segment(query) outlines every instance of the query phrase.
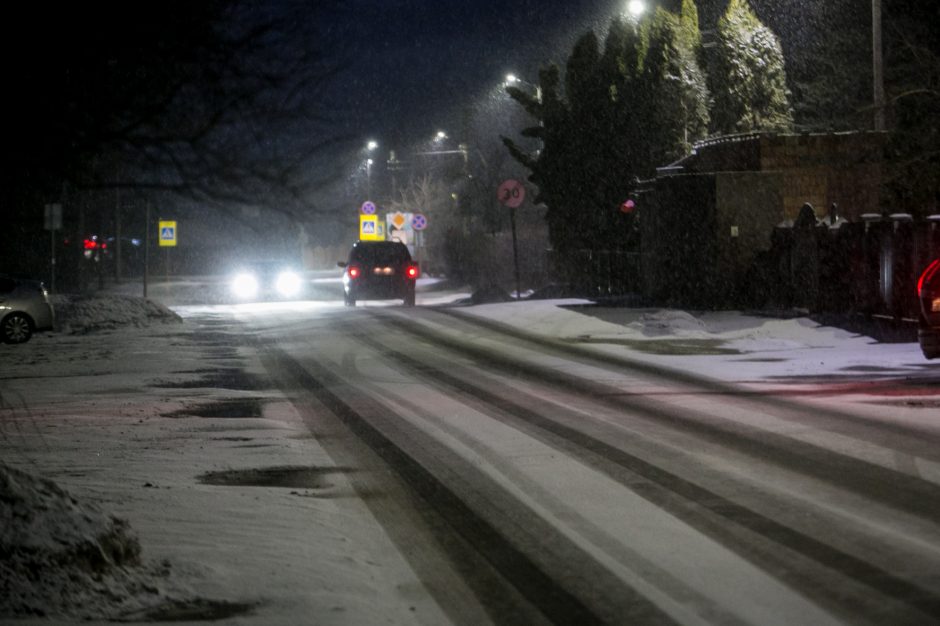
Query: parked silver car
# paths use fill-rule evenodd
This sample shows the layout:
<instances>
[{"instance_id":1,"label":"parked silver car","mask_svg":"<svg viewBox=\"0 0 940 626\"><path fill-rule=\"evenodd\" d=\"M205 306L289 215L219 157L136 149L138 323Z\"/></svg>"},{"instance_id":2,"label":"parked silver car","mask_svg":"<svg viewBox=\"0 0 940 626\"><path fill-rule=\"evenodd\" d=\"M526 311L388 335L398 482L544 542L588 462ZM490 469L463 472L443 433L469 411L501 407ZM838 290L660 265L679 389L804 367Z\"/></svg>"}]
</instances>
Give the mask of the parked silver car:
<instances>
[{"instance_id":1,"label":"parked silver car","mask_svg":"<svg viewBox=\"0 0 940 626\"><path fill-rule=\"evenodd\" d=\"M48 293L40 281L22 279L0 273L0 339L5 343L13 344L27 342L34 332L53 329L54 321L54 310L48 299Z\"/></svg>"}]
</instances>

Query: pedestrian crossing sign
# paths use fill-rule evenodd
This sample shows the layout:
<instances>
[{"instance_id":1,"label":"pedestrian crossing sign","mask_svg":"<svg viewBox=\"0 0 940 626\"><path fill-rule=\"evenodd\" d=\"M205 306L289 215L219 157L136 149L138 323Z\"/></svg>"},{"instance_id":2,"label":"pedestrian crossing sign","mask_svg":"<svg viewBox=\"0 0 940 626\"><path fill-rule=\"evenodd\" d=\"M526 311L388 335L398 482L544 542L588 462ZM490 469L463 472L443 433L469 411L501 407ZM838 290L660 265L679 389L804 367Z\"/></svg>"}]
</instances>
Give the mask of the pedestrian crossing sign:
<instances>
[{"instance_id":1,"label":"pedestrian crossing sign","mask_svg":"<svg viewBox=\"0 0 940 626\"><path fill-rule=\"evenodd\" d=\"M167 221L161 220L159 222L158 233L159 245L162 247L175 247L177 244L177 225L176 221Z\"/></svg>"},{"instance_id":2,"label":"pedestrian crossing sign","mask_svg":"<svg viewBox=\"0 0 940 626\"><path fill-rule=\"evenodd\" d=\"M373 214L360 214L360 228L359 239L365 241L381 241L385 240L385 234L384 223L380 222L378 216Z\"/></svg>"}]
</instances>

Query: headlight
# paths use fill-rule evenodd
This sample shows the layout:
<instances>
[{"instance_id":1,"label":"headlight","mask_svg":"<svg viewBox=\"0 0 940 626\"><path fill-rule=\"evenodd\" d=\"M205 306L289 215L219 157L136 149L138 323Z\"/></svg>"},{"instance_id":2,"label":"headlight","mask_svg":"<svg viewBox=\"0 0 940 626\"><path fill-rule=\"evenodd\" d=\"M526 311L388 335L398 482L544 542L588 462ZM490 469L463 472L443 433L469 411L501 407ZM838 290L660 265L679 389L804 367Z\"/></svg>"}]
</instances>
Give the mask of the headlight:
<instances>
[{"instance_id":1,"label":"headlight","mask_svg":"<svg viewBox=\"0 0 940 626\"><path fill-rule=\"evenodd\" d=\"M297 295L301 290L301 279L295 272L285 271L279 274L277 278L276 287L277 291L283 296L289 297Z\"/></svg>"},{"instance_id":2,"label":"headlight","mask_svg":"<svg viewBox=\"0 0 940 626\"><path fill-rule=\"evenodd\" d=\"M245 299L250 298L256 295L258 290L258 282L255 276L249 273L242 273L235 276L232 282L232 291L237 297Z\"/></svg>"}]
</instances>

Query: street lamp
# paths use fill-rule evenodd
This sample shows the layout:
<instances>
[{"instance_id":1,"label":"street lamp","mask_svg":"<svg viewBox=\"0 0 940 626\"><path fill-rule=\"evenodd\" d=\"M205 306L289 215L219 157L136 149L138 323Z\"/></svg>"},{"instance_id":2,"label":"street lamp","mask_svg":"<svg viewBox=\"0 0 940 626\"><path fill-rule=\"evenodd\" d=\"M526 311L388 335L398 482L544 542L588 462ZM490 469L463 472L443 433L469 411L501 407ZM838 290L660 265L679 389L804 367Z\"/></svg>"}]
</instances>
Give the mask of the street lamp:
<instances>
[{"instance_id":1,"label":"street lamp","mask_svg":"<svg viewBox=\"0 0 940 626\"><path fill-rule=\"evenodd\" d=\"M367 179L367 190L366 194L368 200L371 200L371 171L374 160L368 155L364 162L365 164ZM369 139L365 145L365 152L367 155L374 152L379 147L379 143L375 140Z\"/></svg>"},{"instance_id":2,"label":"street lamp","mask_svg":"<svg viewBox=\"0 0 940 626\"><path fill-rule=\"evenodd\" d=\"M505 77L505 85L507 86L519 84L524 84L534 89L537 102L542 103L542 93L540 85L533 84L520 78L512 73L508 73Z\"/></svg>"},{"instance_id":3,"label":"street lamp","mask_svg":"<svg viewBox=\"0 0 940 626\"><path fill-rule=\"evenodd\" d=\"M646 8L645 2L642 0L630 0L627 4L627 12L635 19L637 19L645 12Z\"/></svg>"},{"instance_id":4,"label":"street lamp","mask_svg":"<svg viewBox=\"0 0 940 626\"><path fill-rule=\"evenodd\" d=\"M440 142L448 138L447 134L444 131L440 130L438 130L434 138L435 143L436 142Z\"/></svg>"}]
</instances>

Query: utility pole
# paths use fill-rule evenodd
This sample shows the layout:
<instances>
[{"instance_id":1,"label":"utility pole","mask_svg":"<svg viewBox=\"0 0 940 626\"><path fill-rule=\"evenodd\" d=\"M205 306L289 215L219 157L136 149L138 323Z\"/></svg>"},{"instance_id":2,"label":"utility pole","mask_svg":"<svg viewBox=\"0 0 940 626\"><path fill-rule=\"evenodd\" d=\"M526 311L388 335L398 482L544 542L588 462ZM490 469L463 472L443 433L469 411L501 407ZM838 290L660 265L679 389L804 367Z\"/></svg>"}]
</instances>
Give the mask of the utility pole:
<instances>
[{"instance_id":1,"label":"utility pole","mask_svg":"<svg viewBox=\"0 0 940 626\"><path fill-rule=\"evenodd\" d=\"M119 285L122 281L122 271L121 264L122 260L121 225L121 208L120 189L115 189L115 211L114 215L115 231L115 246L114 250L115 256L115 283Z\"/></svg>"},{"instance_id":2,"label":"utility pole","mask_svg":"<svg viewBox=\"0 0 940 626\"><path fill-rule=\"evenodd\" d=\"M885 98L884 89L883 66L882 23L881 0L872 0L872 33L873 63L874 131L885 131Z\"/></svg>"},{"instance_id":3,"label":"utility pole","mask_svg":"<svg viewBox=\"0 0 940 626\"><path fill-rule=\"evenodd\" d=\"M143 286L143 296L146 300L148 296L149 266L149 257L151 232L151 211L150 202L148 199L146 203L145 220L145 234L144 263Z\"/></svg>"}]
</instances>

